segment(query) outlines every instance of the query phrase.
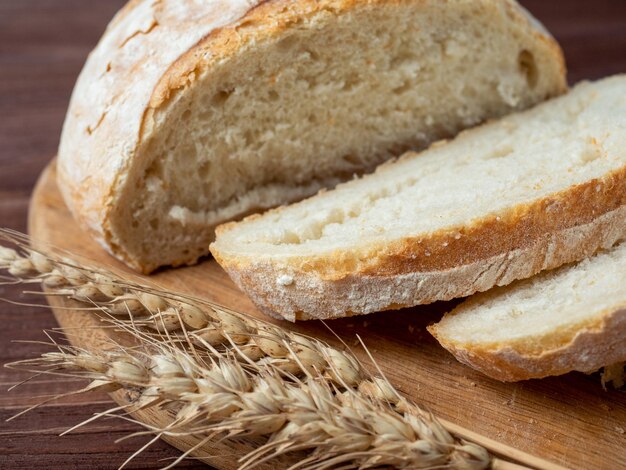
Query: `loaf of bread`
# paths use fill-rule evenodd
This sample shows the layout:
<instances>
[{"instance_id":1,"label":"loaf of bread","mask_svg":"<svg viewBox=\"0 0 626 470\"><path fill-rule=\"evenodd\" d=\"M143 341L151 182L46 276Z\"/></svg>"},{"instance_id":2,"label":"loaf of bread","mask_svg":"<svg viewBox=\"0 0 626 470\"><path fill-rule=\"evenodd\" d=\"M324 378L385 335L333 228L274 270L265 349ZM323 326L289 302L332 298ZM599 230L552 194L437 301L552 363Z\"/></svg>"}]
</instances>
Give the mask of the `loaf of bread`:
<instances>
[{"instance_id":1,"label":"loaf of bread","mask_svg":"<svg viewBox=\"0 0 626 470\"><path fill-rule=\"evenodd\" d=\"M442 345L463 362L498 380L513 381L564 374L570 371L592 372L602 367L626 360L626 241L612 249L576 264L560 268L514 284L471 297L429 329Z\"/></svg>"},{"instance_id":2,"label":"loaf of bread","mask_svg":"<svg viewBox=\"0 0 626 470\"><path fill-rule=\"evenodd\" d=\"M527 107L566 90L564 62L559 47L543 28L513 0L269 0L158 0L131 1L113 20L87 62L75 88L63 131L58 160L59 184L67 204L78 220L114 255L140 271L149 272L160 266L192 263L207 252L216 225L250 213L303 198L375 168L378 164L410 148L419 148L482 121Z\"/></svg>"},{"instance_id":3,"label":"loaf of bread","mask_svg":"<svg viewBox=\"0 0 626 470\"><path fill-rule=\"evenodd\" d=\"M326 319L393 309L461 297L509 283L590 256L600 248L608 248L626 234L626 74L593 83L583 83L568 94L519 113L462 133L449 143L440 143L419 154L409 153L397 161L383 165L373 174L344 184L299 203L219 227L211 252L232 278L264 312L291 320L319 318Z\"/></svg>"}]
</instances>

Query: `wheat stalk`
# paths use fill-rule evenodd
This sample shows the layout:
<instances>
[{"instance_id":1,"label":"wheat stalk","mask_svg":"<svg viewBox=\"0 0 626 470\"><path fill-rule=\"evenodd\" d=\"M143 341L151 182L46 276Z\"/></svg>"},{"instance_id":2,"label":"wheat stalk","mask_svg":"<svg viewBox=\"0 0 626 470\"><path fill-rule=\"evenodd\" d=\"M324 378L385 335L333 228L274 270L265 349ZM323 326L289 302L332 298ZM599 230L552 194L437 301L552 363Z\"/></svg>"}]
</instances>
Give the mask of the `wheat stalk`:
<instances>
[{"instance_id":1,"label":"wheat stalk","mask_svg":"<svg viewBox=\"0 0 626 470\"><path fill-rule=\"evenodd\" d=\"M51 373L55 369L90 378L92 385L78 392L104 388L110 391L121 388L138 390L139 397L128 409L177 407L176 417L166 429L150 429L158 435L190 434L204 436L204 440L219 437L264 436L267 442L241 460L244 469L287 453L302 450L312 451L311 456L292 467L311 469L340 468L370 468L388 465L404 468L432 468L447 467L477 469L507 462L492 458L484 447L455 438L433 417L399 395L384 377L373 377L351 353L206 301L153 288L126 280L107 271L86 267L69 258L48 254L28 247L21 235L0 230L0 238L17 244L21 251L0 246L0 269L6 269L14 282L40 282L49 294L66 296L108 316L108 321L131 335L143 349L119 348L117 352L91 352L65 346L38 359L10 364L14 367L43 368L39 372Z\"/></svg>"},{"instance_id":2,"label":"wheat stalk","mask_svg":"<svg viewBox=\"0 0 626 470\"><path fill-rule=\"evenodd\" d=\"M367 391L332 382L317 372L308 372L301 380L270 365L246 364L236 359L231 352L223 353L219 359L200 356L157 341L147 341L139 332L136 337L143 342L144 348L93 352L66 346L58 346L58 352L44 354L41 358L17 362L9 366L40 372L72 374L92 381L84 390L128 388L137 391L139 397L127 410L151 407L176 411L172 423L163 429L152 429L156 434L173 436L187 434L207 439L264 437L265 443L240 460L241 469L246 469L288 453L306 450L309 457L293 465L293 469L319 470L329 468L377 468L387 466L402 468L445 468L481 469L489 467L491 460L488 452L479 446L453 438L434 418L398 395L383 378L370 379Z\"/></svg>"},{"instance_id":3,"label":"wheat stalk","mask_svg":"<svg viewBox=\"0 0 626 470\"><path fill-rule=\"evenodd\" d=\"M18 240L11 239L22 247L22 252L0 245L0 269L5 269L18 282L40 282L48 294L63 296L85 304L111 317L117 317L116 324L148 329L160 336L166 335L168 341L203 348L208 354L236 349L239 360L254 361L260 364L270 364L296 376L314 370L326 374L327 378L337 381L337 370L341 375L341 381L351 387L367 386L362 383L367 374L364 368L352 355L314 339L228 309L208 301L175 294L125 280L109 272L80 265L73 260L43 253L25 246ZM0 237L7 235L0 232Z\"/></svg>"}]
</instances>

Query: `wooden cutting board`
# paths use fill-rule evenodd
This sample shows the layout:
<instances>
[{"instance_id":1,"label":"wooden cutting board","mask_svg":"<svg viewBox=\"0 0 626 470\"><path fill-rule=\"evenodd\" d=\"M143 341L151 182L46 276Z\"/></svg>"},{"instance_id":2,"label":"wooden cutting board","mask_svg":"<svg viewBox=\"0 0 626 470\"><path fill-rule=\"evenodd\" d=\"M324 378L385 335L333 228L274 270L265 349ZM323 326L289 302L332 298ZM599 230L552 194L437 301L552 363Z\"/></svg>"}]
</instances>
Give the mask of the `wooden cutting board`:
<instances>
[{"instance_id":1,"label":"wooden cutting board","mask_svg":"<svg viewBox=\"0 0 626 470\"><path fill-rule=\"evenodd\" d=\"M327 322L333 331L350 346L356 345L356 334L360 335L391 382L402 392L439 417L507 445L566 467L586 469L626 469L626 392L602 390L598 374L588 375L573 373L559 377L515 383L499 383L459 363L435 342L426 330L426 326L440 317L452 304L441 304ZM49 243L90 259L95 263L121 271L129 272L77 227L63 202L55 182L55 167L53 162L42 174L32 197L29 218L29 230L36 243ZM150 281L169 289L204 297L234 309L266 319L236 287L213 259L208 258L197 266L166 270L149 277ZM102 329L94 316L71 310L71 302L58 297L49 297L49 301L61 326L72 331L71 341L81 347L98 348L110 333ZM208 463L220 469L236 468L236 458L249 451L250 447L212 443L202 448L200 455ZM318 337L336 345L338 341L321 322L304 322L296 324L276 322L287 328ZM140 418L151 423L165 423L171 418L153 411L142 411ZM191 439L168 439L178 449L186 449L195 442ZM119 403L126 403L130 397L119 391L111 396ZM355 346L355 352L364 362L369 363L362 350ZM260 468L283 468L281 463Z\"/></svg>"}]
</instances>

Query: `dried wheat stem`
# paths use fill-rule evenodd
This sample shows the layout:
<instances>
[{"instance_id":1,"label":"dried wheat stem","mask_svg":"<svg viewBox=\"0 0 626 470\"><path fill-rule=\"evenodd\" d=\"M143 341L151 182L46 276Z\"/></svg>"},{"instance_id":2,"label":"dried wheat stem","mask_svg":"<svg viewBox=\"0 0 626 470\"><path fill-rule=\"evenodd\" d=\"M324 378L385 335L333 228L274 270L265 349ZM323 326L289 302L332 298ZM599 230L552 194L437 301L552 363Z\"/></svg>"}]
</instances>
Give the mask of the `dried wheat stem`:
<instances>
[{"instance_id":1,"label":"dried wheat stem","mask_svg":"<svg viewBox=\"0 0 626 470\"><path fill-rule=\"evenodd\" d=\"M425 466L452 465L463 468L484 468L489 462L489 455L484 449L473 444L457 441L434 419L403 399L384 378L372 378L354 356L318 341L207 302L129 282L106 271L84 267L69 259L48 255L29 248L18 240L21 252L0 246L0 269L5 268L13 278L22 282L41 282L48 293L66 296L112 316L112 322L132 335L143 345L150 344L151 351L137 355L134 350L102 356L66 348L56 355L43 356L41 363L71 370L84 370L93 381L89 389L127 387L140 390L141 396L136 406L181 407L173 424L160 433L212 434L218 433L233 437L245 435L263 435L269 437L267 444L250 455L244 467L286 452L305 449L314 450L313 457L296 468L328 468L350 462L350 468L368 468L381 465L394 465L407 468L420 468ZM153 335L134 329L137 325L155 331ZM197 346L203 346L204 353L197 353ZM8 238L1 230L0 237Z\"/></svg>"},{"instance_id":2,"label":"dried wheat stem","mask_svg":"<svg viewBox=\"0 0 626 470\"><path fill-rule=\"evenodd\" d=\"M120 322L152 330L182 344L190 339L194 346L210 350L231 350L235 348L243 359L272 364L291 374L302 375L306 370L326 373L328 377L338 382L337 373L341 373L341 381L351 387L370 387L362 383L367 374L360 363L349 354L312 339L208 302L176 295L123 280L108 272L83 267L68 259L61 259L24 247L22 253L0 246L0 269L6 269L16 280L41 282L48 293L67 297L86 304L118 318Z\"/></svg>"},{"instance_id":3,"label":"dried wheat stem","mask_svg":"<svg viewBox=\"0 0 626 470\"><path fill-rule=\"evenodd\" d=\"M155 342L142 352L136 350L95 353L64 346L57 352L45 354L39 359L17 363L21 367L74 374L91 379L90 389L105 387L112 389L121 387L134 389L140 394L133 408L157 407L176 411L171 425L164 429L154 430L160 434L205 436L214 438L266 437L266 443L241 459L241 468L250 468L260 463L291 452L306 450L310 454L308 458L294 465L293 469L358 468L377 468L387 466L402 468L430 468L449 467L465 469L482 469L490 466L490 456L483 448L454 438L429 414L399 397L387 383L380 379L371 382L371 394L345 387L342 391L321 374L309 373L302 380L286 378L283 372L270 365L247 366L234 358L232 352L225 353L218 359L206 360L189 352Z\"/></svg>"}]
</instances>

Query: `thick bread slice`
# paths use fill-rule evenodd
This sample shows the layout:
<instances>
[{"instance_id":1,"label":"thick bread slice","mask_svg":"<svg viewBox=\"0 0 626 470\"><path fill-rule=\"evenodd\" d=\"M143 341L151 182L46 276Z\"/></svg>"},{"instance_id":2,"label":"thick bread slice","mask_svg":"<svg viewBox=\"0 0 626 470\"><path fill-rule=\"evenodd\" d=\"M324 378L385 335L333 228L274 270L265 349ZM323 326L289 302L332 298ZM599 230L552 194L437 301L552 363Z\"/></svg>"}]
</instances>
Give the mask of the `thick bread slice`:
<instances>
[{"instance_id":1,"label":"thick bread slice","mask_svg":"<svg viewBox=\"0 0 626 470\"><path fill-rule=\"evenodd\" d=\"M398 308L460 297L501 285L592 255L601 247L609 247L626 233L626 76L618 76L595 83L579 85L567 95L523 112L465 132L449 143L439 144L420 154L409 153L396 162L383 165L376 173L350 182L302 202L220 227L211 251L235 281L267 313L290 319L332 318Z\"/></svg>"},{"instance_id":2,"label":"thick bread slice","mask_svg":"<svg viewBox=\"0 0 626 470\"><path fill-rule=\"evenodd\" d=\"M76 85L64 128L59 153L59 183L70 210L112 254L145 273L163 265L191 263L207 252L216 225L249 213L306 197L359 173L372 171L379 163L410 148L419 148L484 120L530 106L566 90L564 64L560 48L545 30L512 0L210 0L133 0L118 14L91 55Z\"/></svg>"},{"instance_id":3,"label":"thick bread slice","mask_svg":"<svg viewBox=\"0 0 626 470\"><path fill-rule=\"evenodd\" d=\"M567 266L506 287L498 288L470 298L429 328L430 332L461 361L498 380L513 381L564 374L570 371L591 372L608 365L626 360L626 241L616 247L577 264Z\"/></svg>"}]
</instances>

